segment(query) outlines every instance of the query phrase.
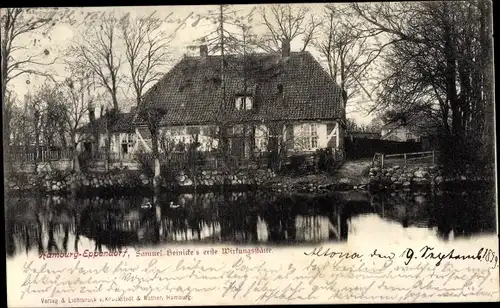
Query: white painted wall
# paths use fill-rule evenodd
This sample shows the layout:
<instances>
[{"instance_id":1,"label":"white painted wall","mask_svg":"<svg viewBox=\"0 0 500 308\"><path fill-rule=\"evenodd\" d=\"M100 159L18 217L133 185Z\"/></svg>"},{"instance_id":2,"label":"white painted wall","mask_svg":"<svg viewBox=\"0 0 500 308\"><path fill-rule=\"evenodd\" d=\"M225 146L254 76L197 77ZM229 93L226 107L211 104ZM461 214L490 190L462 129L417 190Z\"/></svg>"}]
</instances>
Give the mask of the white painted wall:
<instances>
[{"instance_id":1,"label":"white painted wall","mask_svg":"<svg viewBox=\"0 0 500 308\"><path fill-rule=\"evenodd\" d=\"M304 122L295 124L293 128L294 136L294 149L301 151L314 151L321 148L327 148L329 140L333 138L335 140L334 144L337 149L340 143L339 136L340 125L336 122L334 128L330 134L328 132L328 123L314 122ZM316 128L317 141L317 145L313 148L308 148L310 140L308 131L304 131L304 124L309 125L314 123Z\"/></svg>"},{"instance_id":2,"label":"white painted wall","mask_svg":"<svg viewBox=\"0 0 500 308\"><path fill-rule=\"evenodd\" d=\"M268 128L264 125L259 125L255 127L255 145L258 151L267 151L269 132Z\"/></svg>"},{"instance_id":3,"label":"white painted wall","mask_svg":"<svg viewBox=\"0 0 500 308\"><path fill-rule=\"evenodd\" d=\"M129 133L113 133L115 134L111 134L110 152L114 153L121 153L122 151L122 142L127 141ZM136 133L133 133L132 140L133 140L132 145L133 146L128 148L128 152L129 154L133 154L137 148L138 137Z\"/></svg>"},{"instance_id":4,"label":"white painted wall","mask_svg":"<svg viewBox=\"0 0 500 308\"><path fill-rule=\"evenodd\" d=\"M416 134L412 133L409 129L404 127L399 127L401 128L390 129L392 128L386 129L388 128L381 129L381 135L382 139L400 141L406 141L410 139L418 140L420 139Z\"/></svg>"},{"instance_id":5,"label":"white painted wall","mask_svg":"<svg viewBox=\"0 0 500 308\"><path fill-rule=\"evenodd\" d=\"M294 150L303 151L314 151L319 148L325 148L328 146L329 140L333 138L335 147L339 147L340 143L339 136L340 125L334 121L335 127L332 132L328 133L327 129L330 122L304 122L293 124L293 128ZM162 136L176 143L182 141L188 144L194 141L194 134L188 134L188 128L198 127L199 129L198 141L202 144L199 149L202 151L208 151L212 149L216 149L218 145L218 140L209 135L210 126L177 126L173 127L164 127L160 129L160 141ZM310 149L305 149L301 141L302 132L301 129L301 124L309 124L314 123L316 126L316 132L318 137L317 147ZM255 131L255 145L259 151L266 151L268 142L269 130L266 125L257 125ZM140 144L150 151L151 144L151 140L141 136L139 130L136 128L136 135L137 139L136 146ZM287 133L285 129L283 133Z\"/></svg>"},{"instance_id":6,"label":"white painted wall","mask_svg":"<svg viewBox=\"0 0 500 308\"><path fill-rule=\"evenodd\" d=\"M173 127L164 127L160 129L159 134L159 140L160 144L163 136L168 142L178 143L183 142L189 144L195 141L195 133L190 134L190 130L195 128L199 129L198 141L201 145L199 150L204 151L208 151L217 148L218 144L217 139L210 136L209 131L211 126L177 126ZM137 139L136 148L139 148L139 145L146 148L146 150L151 151L151 139L141 135L139 130L136 127L136 135ZM161 144L160 146L160 152L161 150Z\"/></svg>"}]
</instances>

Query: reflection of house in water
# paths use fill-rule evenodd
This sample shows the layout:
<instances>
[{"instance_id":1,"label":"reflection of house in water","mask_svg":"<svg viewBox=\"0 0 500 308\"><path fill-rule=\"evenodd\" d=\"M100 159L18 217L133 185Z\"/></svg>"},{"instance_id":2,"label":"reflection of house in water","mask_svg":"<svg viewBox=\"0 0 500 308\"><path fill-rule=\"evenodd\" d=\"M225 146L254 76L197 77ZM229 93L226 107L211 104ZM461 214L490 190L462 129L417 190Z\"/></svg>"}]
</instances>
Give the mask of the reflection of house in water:
<instances>
[{"instance_id":1,"label":"reflection of house in water","mask_svg":"<svg viewBox=\"0 0 500 308\"><path fill-rule=\"evenodd\" d=\"M311 242L326 241L334 238L341 241L340 235L341 233L339 229L340 225L335 226L332 220L325 216L302 216L300 215L296 217L296 240L298 241Z\"/></svg>"},{"instance_id":2,"label":"reflection of house in water","mask_svg":"<svg viewBox=\"0 0 500 308\"><path fill-rule=\"evenodd\" d=\"M247 243L268 242L282 242L336 240L347 237L346 232L340 232L341 222L345 225L345 219L341 219L338 213L332 211L333 206L328 204L324 205L325 209L319 210L316 205L266 195L261 192L256 194L246 193L234 193L218 194L213 192L205 194L187 194L171 197L129 197L106 199L96 197L91 199L40 198L25 198L17 209L26 208L23 213L10 215L7 221L7 250L12 255L20 252L33 250L61 252L88 249L94 251L118 250L126 246L141 246L169 242L201 241L206 242L243 242ZM140 206L148 203L153 204L147 208ZM177 207L170 207L171 201Z\"/></svg>"},{"instance_id":3,"label":"reflection of house in water","mask_svg":"<svg viewBox=\"0 0 500 308\"><path fill-rule=\"evenodd\" d=\"M116 226L114 231L125 230L137 235L140 244L159 242L180 242L193 241L216 242L220 241L229 242L269 242L292 241L318 241L345 238L347 232L341 232L338 214L334 213L323 216L319 213L310 213L310 207L296 207L292 204L278 201L271 204L264 204L252 195L240 192L221 195L212 193L195 195L189 194L179 195L175 200L161 199L156 199L156 208L140 213L136 210L130 211L122 217L123 221ZM180 207L173 209L169 207L171 201ZM270 197L263 200L271 200Z\"/></svg>"},{"instance_id":4,"label":"reflection of house in water","mask_svg":"<svg viewBox=\"0 0 500 308\"><path fill-rule=\"evenodd\" d=\"M127 246L141 246L172 242L206 242L275 243L312 242L346 240L348 235L348 223L352 216L375 212L384 220L397 221L403 226L417 226L427 228L436 228L441 238L448 238L451 231L457 237L495 230L495 206L488 207L484 192L461 194L418 194L402 192L394 195L356 196L342 196L342 200L317 196L311 199L294 196L294 198L262 193L212 193L203 194L170 195L155 197L128 197L108 199L99 198L75 199L36 197L9 200L6 215L6 247L8 255L32 252L56 251L61 252L87 249L100 251L117 250ZM140 206L149 202L153 205L148 208ZM171 207L171 202L179 207ZM469 206L478 204L486 206Z\"/></svg>"}]
</instances>

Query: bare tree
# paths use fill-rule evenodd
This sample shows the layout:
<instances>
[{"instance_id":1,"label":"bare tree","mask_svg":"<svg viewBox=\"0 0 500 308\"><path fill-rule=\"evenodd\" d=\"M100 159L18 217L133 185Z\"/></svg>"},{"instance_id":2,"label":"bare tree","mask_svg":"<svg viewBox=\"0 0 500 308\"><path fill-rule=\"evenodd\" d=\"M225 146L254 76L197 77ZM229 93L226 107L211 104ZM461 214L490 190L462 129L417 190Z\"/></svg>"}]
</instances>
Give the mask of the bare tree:
<instances>
[{"instance_id":1,"label":"bare tree","mask_svg":"<svg viewBox=\"0 0 500 308\"><path fill-rule=\"evenodd\" d=\"M274 4L260 8L260 15L263 20L263 24L267 31L266 35L262 38L259 47L268 52L281 52L282 44L285 40L291 42L296 39L302 38L302 46L301 51L304 51L313 40L316 29L320 24L320 19L310 13L310 9L303 5L279 4Z\"/></svg>"},{"instance_id":2,"label":"bare tree","mask_svg":"<svg viewBox=\"0 0 500 308\"><path fill-rule=\"evenodd\" d=\"M53 18L55 12L52 10L39 10L35 13L32 9L16 8L6 8L1 10L0 26L1 44L1 84L2 102L5 102L9 83L14 79L22 75L31 74L41 75L47 77L52 76L39 68L53 64L56 61L48 59L50 53L48 49L40 50L35 50L31 44L38 46L40 41L37 37L29 41L25 39L29 35L43 30L45 35L55 23ZM7 141L10 136L9 128L11 111L8 109L12 106L2 104L4 119L4 140Z\"/></svg>"},{"instance_id":3,"label":"bare tree","mask_svg":"<svg viewBox=\"0 0 500 308\"><path fill-rule=\"evenodd\" d=\"M119 21L114 16L105 16L101 21L88 25L87 30L79 35L78 39L67 51L68 56L74 58L76 63L81 71L92 72L95 78L94 82L105 89L111 97L114 110L119 110L118 97L119 86L122 80L120 76L120 69L123 62L117 46L119 38L117 29Z\"/></svg>"},{"instance_id":4,"label":"bare tree","mask_svg":"<svg viewBox=\"0 0 500 308\"><path fill-rule=\"evenodd\" d=\"M95 94L91 93L90 89L92 82L88 74L84 75L74 73L71 78L66 79L63 85L65 103L60 109L62 112L60 116L65 122L66 130L70 137L71 143L72 141L71 147L73 154L73 170L79 172L80 168L78 157L78 145L83 141L83 136L77 133L79 128L83 123L88 110L88 106L91 105L95 98Z\"/></svg>"},{"instance_id":5,"label":"bare tree","mask_svg":"<svg viewBox=\"0 0 500 308\"><path fill-rule=\"evenodd\" d=\"M9 114L4 114L4 122L6 117L11 120L8 130L10 134L8 139L4 141L7 143L9 140L11 145L22 145L22 142L25 129L26 122L26 114L23 110L19 105L18 99L12 91L8 91L6 94L4 103L5 107L5 112L9 112ZM15 123L15 125L11 124Z\"/></svg>"},{"instance_id":6,"label":"bare tree","mask_svg":"<svg viewBox=\"0 0 500 308\"><path fill-rule=\"evenodd\" d=\"M128 14L120 20L120 28L126 48L125 51L126 59L129 65L131 80L131 84L135 92L137 103L139 105L145 90L152 83L158 80L163 74L166 66L169 60L169 47L172 37L167 35L164 31L161 30L162 20L153 14L143 18L131 19Z\"/></svg>"},{"instance_id":7,"label":"bare tree","mask_svg":"<svg viewBox=\"0 0 500 308\"><path fill-rule=\"evenodd\" d=\"M363 31L360 27L359 23L354 21L348 16L352 15L350 8L345 6L335 5L327 5L324 9L324 21L318 28L318 33L312 44L319 51L321 56L326 63L330 75L340 86L342 91L345 104L361 92L369 92L364 85L365 80L364 76L369 75L371 65L379 56L385 46L378 46L373 40L374 34Z\"/></svg>"},{"instance_id":8,"label":"bare tree","mask_svg":"<svg viewBox=\"0 0 500 308\"><path fill-rule=\"evenodd\" d=\"M66 139L67 136L65 128L66 124L64 118L60 116L64 113L63 99L59 90L58 87L53 84L46 83L37 91L36 96L43 106L40 121L43 144L49 146L55 146L59 145L59 147L66 148L67 144Z\"/></svg>"},{"instance_id":9,"label":"bare tree","mask_svg":"<svg viewBox=\"0 0 500 308\"><path fill-rule=\"evenodd\" d=\"M163 116L166 114L166 110L152 106L142 105L139 109L139 116L144 119L146 123L151 135L152 147L152 151L154 163L154 175L153 184L156 188L160 184L159 180L160 172L160 156L159 151L160 147L159 140L160 127Z\"/></svg>"},{"instance_id":10,"label":"bare tree","mask_svg":"<svg viewBox=\"0 0 500 308\"><path fill-rule=\"evenodd\" d=\"M245 65L238 65L246 62L251 52L250 46L255 43L251 27L248 26L251 16L243 16L229 5L220 5L218 10L209 11L205 19L216 25L215 29L197 40L198 42L206 45L209 54L220 54L220 86L222 94L222 98L218 115L216 120L218 128L218 144L225 159L229 159L230 143L230 124L228 121L227 113L230 109L229 102L226 91L226 80L227 76L236 72L244 77L245 89L247 86L247 82L248 77L246 73ZM229 59L234 59L236 54L243 57L243 61L237 61L237 65Z\"/></svg>"},{"instance_id":11,"label":"bare tree","mask_svg":"<svg viewBox=\"0 0 500 308\"><path fill-rule=\"evenodd\" d=\"M379 96L376 109L393 111L398 118L408 119L415 115L425 114L427 118L432 117L440 124L442 147L454 158L447 160L447 164L455 164L450 168L459 170L467 163L482 160L477 149L481 147L480 141L487 133L489 124L492 120L492 115L487 115L493 103L492 96L483 94L491 91L492 84L491 75L491 29L485 25L491 16L482 5L483 1L470 0L453 3L447 2L428 2L388 4L384 3L365 5L353 4L353 8L371 30L384 32L395 42L385 58L385 69L382 81L382 90Z\"/></svg>"},{"instance_id":12,"label":"bare tree","mask_svg":"<svg viewBox=\"0 0 500 308\"><path fill-rule=\"evenodd\" d=\"M38 165L40 157L39 155L41 138L42 134L42 125L41 116L44 111L44 106L43 102L37 94L36 90L34 95L29 93L25 99L25 105L26 107L24 112L27 114L27 118L29 122L29 128L27 132L28 134L24 136L25 146L28 149L34 145L34 152L30 152L34 154L34 172L37 173L38 171Z\"/></svg>"}]
</instances>

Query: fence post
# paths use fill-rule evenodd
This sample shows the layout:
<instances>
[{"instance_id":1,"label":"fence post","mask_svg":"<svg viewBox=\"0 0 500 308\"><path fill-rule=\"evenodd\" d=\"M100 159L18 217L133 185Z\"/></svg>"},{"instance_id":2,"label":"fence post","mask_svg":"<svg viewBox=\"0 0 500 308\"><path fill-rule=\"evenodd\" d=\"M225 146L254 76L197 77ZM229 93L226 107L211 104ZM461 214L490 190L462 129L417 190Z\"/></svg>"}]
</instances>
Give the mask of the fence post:
<instances>
[{"instance_id":1,"label":"fence post","mask_svg":"<svg viewBox=\"0 0 500 308\"><path fill-rule=\"evenodd\" d=\"M435 152L433 149L432 154L432 164L435 165Z\"/></svg>"},{"instance_id":2,"label":"fence post","mask_svg":"<svg viewBox=\"0 0 500 308\"><path fill-rule=\"evenodd\" d=\"M407 155L408 154L404 153L404 161L405 167L407 164Z\"/></svg>"},{"instance_id":3,"label":"fence post","mask_svg":"<svg viewBox=\"0 0 500 308\"><path fill-rule=\"evenodd\" d=\"M386 154L382 153L381 156L381 170L383 168L384 164L384 155Z\"/></svg>"}]
</instances>

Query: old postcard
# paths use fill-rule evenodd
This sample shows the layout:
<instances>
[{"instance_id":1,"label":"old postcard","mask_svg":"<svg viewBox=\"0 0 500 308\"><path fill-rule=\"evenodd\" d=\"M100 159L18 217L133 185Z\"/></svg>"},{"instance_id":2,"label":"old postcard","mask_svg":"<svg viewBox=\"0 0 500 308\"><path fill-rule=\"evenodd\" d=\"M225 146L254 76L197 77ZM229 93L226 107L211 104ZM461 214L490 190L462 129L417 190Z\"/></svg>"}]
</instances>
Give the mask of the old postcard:
<instances>
[{"instance_id":1,"label":"old postcard","mask_svg":"<svg viewBox=\"0 0 500 308\"><path fill-rule=\"evenodd\" d=\"M492 2L471 0L461 1L288 4L50 8L1 8L1 51L5 225L8 307L82 307L377 303L496 301L500 300L492 21Z\"/></svg>"}]
</instances>

